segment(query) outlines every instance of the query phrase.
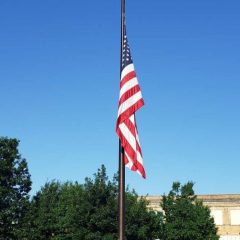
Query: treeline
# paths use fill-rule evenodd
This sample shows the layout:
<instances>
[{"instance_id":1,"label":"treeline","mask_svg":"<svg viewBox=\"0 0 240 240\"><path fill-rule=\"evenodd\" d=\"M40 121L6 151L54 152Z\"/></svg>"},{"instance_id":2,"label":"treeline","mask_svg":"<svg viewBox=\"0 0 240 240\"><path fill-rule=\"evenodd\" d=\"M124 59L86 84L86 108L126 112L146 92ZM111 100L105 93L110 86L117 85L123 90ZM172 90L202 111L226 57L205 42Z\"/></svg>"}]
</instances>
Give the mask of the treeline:
<instances>
[{"instance_id":1,"label":"treeline","mask_svg":"<svg viewBox=\"0 0 240 240\"><path fill-rule=\"evenodd\" d=\"M26 160L22 158L18 151L18 147L19 141L15 139L4 138L0 138L0 240L97 240L118 240L118 207L117 203L118 197L117 175L111 181L108 178L104 165L94 174L93 178L86 178L84 183L72 182L61 183L57 181L48 182L30 199L29 192L31 189L31 182ZM178 183L174 183L172 189L169 194L164 196L161 205L164 211L164 213L154 211L147 208L148 202L143 198L139 198L135 191L126 190L126 240L151 240L155 239L168 240L218 240L217 230L211 217L209 209L203 206L202 202L197 200L193 190L193 184L190 182L182 186Z\"/></svg>"}]
</instances>

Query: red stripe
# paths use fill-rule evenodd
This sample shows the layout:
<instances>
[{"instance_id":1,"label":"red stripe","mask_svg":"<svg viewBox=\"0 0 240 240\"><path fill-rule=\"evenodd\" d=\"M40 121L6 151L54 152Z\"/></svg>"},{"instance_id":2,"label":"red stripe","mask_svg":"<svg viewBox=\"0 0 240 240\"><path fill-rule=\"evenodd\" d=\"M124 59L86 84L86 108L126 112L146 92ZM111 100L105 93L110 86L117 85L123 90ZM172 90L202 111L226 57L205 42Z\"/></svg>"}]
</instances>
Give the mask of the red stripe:
<instances>
[{"instance_id":1,"label":"red stripe","mask_svg":"<svg viewBox=\"0 0 240 240\"><path fill-rule=\"evenodd\" d=\"M134 165L131 169L133 171L137 171L138 170L144 179L145 177L146 179L146 175L145 170L143 166L143 165L138 162L137 166Z\"/></svg>"},{"instance_id":2,"label":"red stripe","mask_svg":"<svg viewBox=\"0 0 240 240\"><path fill-rule=\"evenodd\" d=\"M131 170L133 171L137 171L138 170L136 166L134 165L132 165Z\"/></svg>"},{"instance_id":3,"label":"red stripe","mask_svg":"<svg viewBox=\"0 0 240 240\"><path fill-rule=\"evenodd\" d=\"M136 148L137 150L140 154L142 157L142 153L141 148L137 140L137 144Z\"/></svg>"},{"instance_id":4,"label":"red stripe","mask_svg":"<svg viewBox=\"0 0 240 240\"><path fill-rule=\"evenodd\" d=\"M124 156L124 163L126 166L129 162L129 161L125 154L124 154L123 158Z\"/></svg>"},{"instance_id":5,"label":"red stripe","mask_svg":"<svg viewBox=\"0 0 240 240\"><path fill-rule=\"evenodd\" d=\"M121 141L122 146L126 152L129 157L133 162L134 164L137 161L136 154L135 150L134 150L125 137L122 133L120 129L119 128L117 132L119 137Z\"/></svg>"},{"instance_id":6,"label":"red stripe","mask_svg":"<svg viewBox=\"0 0 240 240\"><path fill-rule=\"evenodd\" d=\"M144 102L142 97L141 99L139 99L136 103L120 114L117 120L117 128L118 126L118 125L125 121L126 119L131 118L129 117L133 114L144 105Z\"/></svg>"},{"instance_id":7,"label":"red stripe","mask_svg":"<svg viewBox=\"0 0 240 240\"><path fill-rule=\"evenodd\" d=\"M132 172L133 171L137 171L138 170L143 178L146 178L146 175L145 170L142 164L139 163L138 166L134 165L131 167ZM129 161L126 155L124 155L124 162L126 166L129 162Z\"/></svg>"},{"instance_id":8,"label":"red stripe","mask_svg":"<svg viewBox=\"0 0 240 240\"><path fill-rule=\"evenodd\" d=\"M138 150L142 157L142 153L141 148L138 141L136 141L137 143L137 152ZM135 120L135 116L134 115L135 127L136 132L137 136L138 134L137 124Z\"/></svg>"},{"instance_id":9,"label":"red stripe","mask_svg":"<svg viewBox=\"0 0 240 240\"><path fill-rule=\"evenodd\" d=\"M122 146L126 152L129 157L133 162L135 165L136 160L137 162L136 157L136 153L134 149L132 147L128 142L124 135L122 133L120 129L119 130L118 134L121 141Z\"/></svg>"},{"instance_id":10,"label":"red stripe","mask_svg":"<svg viewBox=\"0 0 240 240\"><path fill-rule=\"evenodd\" d=\"M130 71L132 72L127 73L122 79L120 82L120 90L124 84L133 78L137 76L136 75L135 71Z\"/></svg>"},{"instance_id":11,"label":"red stripe","mask_svg":"<svg viewBox=\"0 0 240 240\"><path fill-rule=\"evenodd\" d=\"M134 150L125 137L122 133L119 127L117 130L117 133L120 139L122 146L124 149L124 150L133 163L133 168L132 166L131 170L136 171L138 170L145 179L146 177L145 171L143 166L137 159L137 152ZM126 160L127 157L125 156L125 164L129 163L128 162L128 160ZM138 143L137 145L139 146Z\"/></svg>"},{"instance_id":12,"label":"red stripe","mask_svg":"<svg viewBox=\"0 0 240 240\"><path fill-rule=\"evenodd\" d=\"M140 91L140 86L138 85L136 85L124 93L121 97L119 101L119 106L125 101L127 100L134 95Z\"/></svg>"},{"instance_id":13,"label":"red stripe","mask_svg":"<svg viewBox=\"0 0 240 240\"><path fill-rule=\"evenodd\" d=\"M120 137L122 143L123 142L125 143L124 150L127 154L128 156L131 160L133 164L132 168L130 169L134 171L140 170L139 171L144 178L146 178L146 176L144 168L142 164L138 161L137 160L137 153L133 150L131 146L127 141L124 136L120 133ZM125 158L127 158L126 156Z\"/></svg>"},{"instance_id":14,"label":"red stripe","mask_svg":"<svg viewBox=\"0 0 240 240\"><path fill-rule=\"evenodd\" d=\"M135 103L131 105L131 102L129 103L130 107L123 112L120 112L117 121L116 131L120 139L121 144L124 149L124 164L128 164L130 160L132 164L131 169L133 171L138 171L142 176L142 177L146 178L146 176L144 168L141 162L138 161L137 156L138 153L142 156L141 148L139 142L137 141L138 133L136 124L135 119L135 112L143 106L144 104L143 98L141 98ZM140 92L140 86L137 84L130 89L125 92L124 93L119 100L119 107L126 101L136 94ZM126 75L123 70L121 74L122 74L120 84L120 89L128 82L134 78L136 77L136 72L134 70L126 71ZM125 137L122 132L119 126L123 122L135 139L136 143L136 145L132 147L129 142L128 136ZM134 120L133 122L129 119L133 114Z\"/></svg>"},{"instance_id":15,"label":"red stripe","mask_svg":"<svg viewBox=\"0 0 240 240\"><path fill-rule=\"evenodd\" d=\"M124 122L128 128L130 132L131 132L135 139L136 139L136 128L133 122L128 118L128 120L127 118Z\"/></svg>"}]
</instances>

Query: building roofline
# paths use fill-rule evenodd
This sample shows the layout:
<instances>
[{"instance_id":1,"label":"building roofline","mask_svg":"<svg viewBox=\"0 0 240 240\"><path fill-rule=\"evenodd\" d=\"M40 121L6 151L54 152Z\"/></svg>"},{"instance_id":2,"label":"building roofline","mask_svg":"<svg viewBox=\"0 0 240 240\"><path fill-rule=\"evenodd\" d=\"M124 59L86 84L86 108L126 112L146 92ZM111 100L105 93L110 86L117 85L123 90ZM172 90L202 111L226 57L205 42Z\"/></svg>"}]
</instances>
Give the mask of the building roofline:
<instances>
[{"instance_id":1,"label":"building roofline","mask_svg":"<svg viewBox=\"0 0 240 240\"><path fill-rule=\"evenodd\" d=\"M197 199L205 201L240 201L240 194L205 194L203 195L196 195L197 197ZM162 195L148 195L144 196L139 196L147 199L156 200L160 200L162 199Z\"/></svg>"}]
</instances>

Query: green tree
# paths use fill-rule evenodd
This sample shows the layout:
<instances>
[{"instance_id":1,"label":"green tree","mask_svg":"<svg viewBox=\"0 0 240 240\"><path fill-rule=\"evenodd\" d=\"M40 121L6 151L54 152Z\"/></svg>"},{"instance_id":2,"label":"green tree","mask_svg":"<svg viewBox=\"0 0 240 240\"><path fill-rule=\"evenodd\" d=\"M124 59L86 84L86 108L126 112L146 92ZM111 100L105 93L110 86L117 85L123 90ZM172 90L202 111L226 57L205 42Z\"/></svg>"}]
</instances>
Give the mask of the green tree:
<instances>
[{"instance_id":1,"label":"green tree","mask_svg":"<svg viewBox=\"0 0 240 240\"><path fill-rule=\"evenodd\" d=\"M30 175L28 169L27 163L25 159L20 156L18 149L19 141L16 139L2 138L1 136L0 141L0 238L5 240L10 239L18 239L18 233L21 226L24 215L29 202L29 196L28 194L31 189L31 184Z\"/></svg>"},{"instance_id":2,"label":"green tree","mask_svg":"<svg viewBox=\"0 0 240 240\"><path fill-rule=\"evenodd\" d=\"M84 217L82 213L83 203L82 199L83 191L82 186L77 183L73 183L67 182L62 184L56 181L52 181L45 184L41 189L32 199L28 212L25 218L25 226L28 231L23 231L27 233L26 235L22 236L22 239L33 240L43 240L54 239L58 240L62 239L66 240L71 239L81 239L83 231L79 224Z\"/></svg>"},{"instance_id":3,"label":"green tree","mask_svg":"<svg viewBox=\"0 0 240 240\"><path fill-rule=\"evenodd\" d=\"M179 182L174 182L172 188L172 189L167 196L165 194L162 201L161 206L164 212L164 222L161 230L161 238L159 239L170 240L218 240L217 229L211 216L209 208L203 205L202 201L198 200L194 194L193 185L192 181L182 186Z\"/></svg>"},{"instance_id":4,"label":"green tree","mask_svg":"<svg viewBox=\"0 0 240 240\"><path fill-rule=\"evenodd\" d=\"M117 185L115 177L112 182L108 179L105 166L102 165L101 167L94 176L94 179L86 178L84 186L84 199L86 204L85 207L85 215L86 219L85 226L86 231L85 235L83 239L90 240L98 240L107 239L105 240L117 239L117 222L118 218L117 205Z\"/></svg>"},{"instance_id":5,"label":"green tree","mask_svg":"<svg viewBox=\"0 0 240 240\"><path fill-rule=\"evenodd\" d=\"M111 182L107 177L106 170L103 165L97 172L92 179L87 177L84 184L72 183L67 182L62 184L58 182L52 182L48 183L33 197L26 222L29 230L25 238L28 240L80 240L117 240L118 224L118 209L117 201L118 197L116 176ZM139 199L136 193L127 191L126 196L126 235L128 240L147 240L154 239L159 228L159 214L147 209L147 202L143 199Z\"/></svg>"},{"instance_id":6,"label":"green tree","mask_svg":"<svg viewBox=\"0 0 240 240\"><path fill-rule=\"evenodd\" d=\"M61 184L58 182L51 182L45 184L41 189L33 198L31 202L31 205L29 209L29 214L25 217L27 217L26 222L28 222L27 226L30 226L29 233L26 237L26 239L37 239L42 240L46 239L51 239L58 234L59 230L58 226L59 216L58 212L60 193L61 195Z\"/></svg>"},{"instance_id":7,"label":"green tree","mask_svg":"<svg viewBox=\"0 0 240 240\"><path fill-rule=\"evenodd\" d=\"M129 192L129 190L126 194L126 239L129 240L148 240L157 239L159 235L159 229L161 226L162 221L161 215L162 217L161 213L153 211L153 210L147 208L148 204L148 201L144 198L143 197L139 198L135 191Z\"/></svg>"}]
</instances>

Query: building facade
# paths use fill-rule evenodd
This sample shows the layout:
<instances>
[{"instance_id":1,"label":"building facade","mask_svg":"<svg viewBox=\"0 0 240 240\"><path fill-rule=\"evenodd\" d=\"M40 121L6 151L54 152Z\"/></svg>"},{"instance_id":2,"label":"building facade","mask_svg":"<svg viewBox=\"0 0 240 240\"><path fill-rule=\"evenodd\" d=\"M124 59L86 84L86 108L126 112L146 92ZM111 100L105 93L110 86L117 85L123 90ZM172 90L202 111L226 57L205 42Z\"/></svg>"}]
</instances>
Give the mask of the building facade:
<instances>
[{"instance_id":1,"label":"building facade","mask_svg":"<svg viewBox=\"0 0 240 240\"><path fill-rule=\"evenodd\" d=\"M220 240L240 240L240 194L229 194L225 195L198 195L197 198L203 201L203 204L209 207L211 211L211 215L213 216L215 223L218 228L218 233L220 236ZM149 202L149 207L157 211L161 211L160 203L162 198L159 196L148 196L146 197Z\"/></svg>"}]
</instances>

